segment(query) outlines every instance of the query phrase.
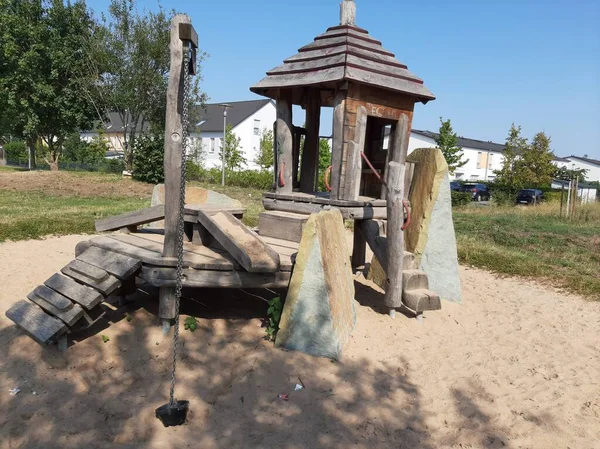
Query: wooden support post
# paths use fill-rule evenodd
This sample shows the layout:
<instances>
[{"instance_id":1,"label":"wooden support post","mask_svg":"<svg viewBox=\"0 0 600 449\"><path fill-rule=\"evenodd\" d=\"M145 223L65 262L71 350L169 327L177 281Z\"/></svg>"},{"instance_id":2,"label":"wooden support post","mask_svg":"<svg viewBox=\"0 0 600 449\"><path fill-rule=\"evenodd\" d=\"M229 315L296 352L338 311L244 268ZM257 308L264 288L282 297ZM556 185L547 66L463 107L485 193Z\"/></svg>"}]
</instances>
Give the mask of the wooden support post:
<instances>
[{"instance_id":1,"label":"wooden support post","mask_svg":"<svg viewBox=\"0 0 600 449\"><path fill-rule=\"evenodd\" d=\"M364 267L366 262L366 248L367 242L365 237L360 228L361 224L359 220L355 220L354 223L353 249L352 258L352 267L355 272L358 267Z\"/></svg>"},{"instance_id":2,"label":"wooden support post","mask_svg":"<svg viewBox=\"0 0 600 449\"><path fill-rule=\"evenodd\" d=\"M330 199L337 200L341 198L340 191L342 184L342 172L344 136L344 124L346 104L346 99L347 91L341 90L336 93L334 100L333 127L332 169L330 179L330 183L332 190L330 195Z\"/></svg>"},{"instance_id":3,"label":"wooden support post","mask_svg":"<svg viewBox=\"0 0 600 449\"><path fill-rule=\"evenodd\" d=\"M291 93L288 91L280 91L277 102L277 135L274 137L277 142L278 162L278 166L274 168L277 175L277 186L276 191L279 193L289 193L293 191L293 137L292 110Z\"/></svg>"},{"instance_id":4,"label":"wooden support post","mask_svg":"<svg viewBox=\"0 0 600 449\"><path fill-rule=\"evenodd\" d=\"M365 151L365 146L367 122L367 109L363 106L358 106L357 113L356 124L354 133L355 137L353 141L349 142L348 149L345 178L344 180L345 184L344 192L340 199L349 200L357 200L359 196L362 173L362 159L361 152Z\"/></svg>"},{"instance_id":5,"label":"wooden support post","mask_svg":"<svg viewBox=\"0 0 600 449\"><path fill-rule=\"evenodd\" d=\"M176 315L176 299L175 295L176 291L175 287L161 287L159 290L159 303L158 316L164 321L170 321L174 319Z\"/></svg>"},{"instance_id":6,"label":"wooden support post","mask_svg":"<svg viewBox=\"0 0 600 449\"><path fill-rule=\"evenodd\" d=\"M385 305L391 309L397 308L402 305L403 288L402 286L404 243L404 233L401 229L404 223L404 211L402 202L404 194L404 175L405 165L393 161L389 163L388 172L387 227L388 258L387 267L387 279L385 291Z\"/></svg>"},{"instance_id":7,"label":"wooden support post","mask_svg":"<svg viewBox=\"0 0 600 449\"><path fill-rule=\"evenodd\" d=\"M319 136L321 111L320 104L320 94L318 90L309 90L306 112L306 136L304 148L302 156L300 179L300 191L306 193L313 193L318 170L319 150Z\"/></svg>"},{"instance_id":8,"label":"wooden support post","mask_svg":"<svg viewBox=\"0 0 600 449\"><path fill-rule=\"evenodd\" d=\"M389 153L389 162L396 162L400 164L405 164L406 160L410 135L410 117L406 114L402 113L399 120L392 128L392 139L390 140ZM389 181L389 174L388 179Z\"/></svg>"},{"instance_id":9,"label":"wooden support post","mask_svg":"<svg viewBox=\"0 0 600 449\"><path fill-rule=\"evenodd\" d=\"M277 167L279 166L278 162L279 160L278 156L277 137L277 122L276 120L273 124L273 144L274 166L273 164L274 170L273 169L274 178L273 189L275 189L278 184L278 171Z\"/></svg>"},{"instance_id":10,"label":"wooden support post","mask_svg":"<svg viewBox=\"0 0 600 449\"><path fill-rule=\"evenodd\" d=\"M170 70L166 109L164 170L165 180L165 199L164 203L165 215L165 222L164 227L165 233L163 257L175 257L177 252L177 238L179 215L180 194L183 142L182 114L185 107L184 102L184 71L190 69L183 66L183 52L189 48L189 43L181 41L179 33L180 24L191 24L190 18L184 15L177 15L172 19L170 31Z\"/></svg>"},{"instance_id":11,"label":"wooden support post","mask_svg":"<svg viewBox=\"0 0 600 449\"><path fill-rule=\"evenodd\" d=\"M300 157L302 138L302 134L300 128L294 127L293 130L293 171L292 175L293 179L293 185L294 189L298 188L299 186L298 172L299 170Z\"/></svg>"}]
</instances>

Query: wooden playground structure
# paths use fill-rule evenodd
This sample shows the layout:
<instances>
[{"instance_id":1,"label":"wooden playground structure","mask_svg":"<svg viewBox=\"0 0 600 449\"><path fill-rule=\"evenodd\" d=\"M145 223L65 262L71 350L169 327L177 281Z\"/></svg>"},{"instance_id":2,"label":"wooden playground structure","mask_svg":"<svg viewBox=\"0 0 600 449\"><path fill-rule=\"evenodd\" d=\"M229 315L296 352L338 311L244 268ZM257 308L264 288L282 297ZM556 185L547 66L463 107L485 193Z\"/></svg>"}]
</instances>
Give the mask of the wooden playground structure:
<instances>
[{"instance_id":1,"label":"wooden playground structure","mask_svg":"<svg viewBox=\"0 0 600 449\"><path fill-rule=\"evenodd\" d=\"M418 314L441 308L439 296L428 290L427 274L420 270L414 255L404 252L404 229L410 219L410 205L407 200L412 178L406 159L414 106L418 102L425 103L435 98L422 82L365 30L355 26L355 6L353 1L344 0L341 5L341 21L272 71L250 90L276 100L274 192L264 193L263 203L266 211L261 215L258 232L249 229L241 221L245 209L204 205L184 205L185 180L185 146L187 131L186 83L194 69L198 38L187 16L176 16L171 27L171 62L165 135L165 205L97 221L97 232L126 231L92 238L77 245L75 259L11 308L6 315L41 344L57 343L62 350L67 348L67 335L96 322L102 314L101 304L111 295L126 295L135 291L137 280L159 288L159 316L167 327L178 315L177 292L179 278L183 288L288 288L304 226L310 214L337 208L346 220L354 220L353 269L366 267L366 244L370 246L387 275L385 302L391 313L403 305ZM334 109L332 165L326 174L330 191L317 193L320 110L323 106ZM306 128L302 130L292 125L292 105L299 105L306 110ZM164 230L140 228L145 224L164 220ZM300 137L305 134L303 154L300 150ZM383 146L387 132L389 136L388 149Z\"/></svg>"}]
</instances>

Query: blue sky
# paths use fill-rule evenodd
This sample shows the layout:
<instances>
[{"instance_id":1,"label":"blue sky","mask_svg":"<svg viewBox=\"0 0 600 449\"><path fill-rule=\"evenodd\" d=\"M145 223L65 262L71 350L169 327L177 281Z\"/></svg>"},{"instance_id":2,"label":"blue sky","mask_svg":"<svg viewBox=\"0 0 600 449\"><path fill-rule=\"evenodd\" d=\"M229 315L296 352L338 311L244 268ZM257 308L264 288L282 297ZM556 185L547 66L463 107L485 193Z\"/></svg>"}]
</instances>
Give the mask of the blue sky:
<instances>
[{"instance_id":1,"label":"blue sky","mask_svg":"<svg viewBox=\"0 0 600 449\"><path fill-rule=\"evenodd\" d=\"M455 132L466 137L503 143L512 122L520 124L526 137L530 138L539 130L551 135L553 150L560 156L586 154L600 160L600 2L596 0L442 1L357 0L357 25L365 28L413 72L425 80L425 84L437 97L436 101L416 107L413 128L437 131L440 117L451 118ZM276 66L329 27L339 23L339 0L308 0L297 2L287 0L241 1L162 0L161 4L168 9L173 8L190 16L199 35L201 48L210 54L203 67L203 89L214 102L232 101L256 98L248 88L263 77L266 71ZM88 0L88 5L98 13L106 10L109 0ZM325 135L331 132L330 114L324 114L321 133ZM156 9L158 2L139 0L141 8ZM293 120L301 126L302 116Z\"/></svg>"}]
</instances>

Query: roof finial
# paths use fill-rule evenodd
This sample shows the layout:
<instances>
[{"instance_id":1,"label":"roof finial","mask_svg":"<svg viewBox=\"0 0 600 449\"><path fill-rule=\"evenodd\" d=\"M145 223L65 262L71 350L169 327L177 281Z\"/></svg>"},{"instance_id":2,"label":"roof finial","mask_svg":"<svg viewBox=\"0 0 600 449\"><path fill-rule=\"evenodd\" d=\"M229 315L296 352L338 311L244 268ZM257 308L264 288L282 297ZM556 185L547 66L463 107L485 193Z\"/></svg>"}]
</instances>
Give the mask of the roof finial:
<instances>
[{"instance_id":1,"label":"roof finial","mask_svg":"<svg viewBox=\"0 0 600 449\"><path fill-rule=\"evenodd\" d=\"M356 16L356 6L354 0L343 0L340 6L340 25L344 26L346 25L351 26L355 26Z\"/></svg>"}]
</instances>

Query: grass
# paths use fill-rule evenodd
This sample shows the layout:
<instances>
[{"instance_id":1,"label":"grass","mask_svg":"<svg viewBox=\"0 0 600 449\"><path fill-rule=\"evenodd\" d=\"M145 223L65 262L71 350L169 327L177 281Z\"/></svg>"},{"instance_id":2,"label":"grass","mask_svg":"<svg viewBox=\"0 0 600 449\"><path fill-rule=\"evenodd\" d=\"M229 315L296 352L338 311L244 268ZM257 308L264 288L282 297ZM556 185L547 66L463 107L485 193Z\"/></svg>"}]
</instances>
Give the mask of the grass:
<instances>
[{"instance_id":1,"label":"grass","mask_svg":"<svg viewBox=\"0 0 600 449\"><path fill-rule=\"evenodd\" d=\"M600 300L600 203L580 207L573 222L559 217L559 205L547 204L535 207L470 207L455 209L454 214L455 227L457 238L459 259L462 263L491 270L497 273L535 278L596 300Z\"/></svg>"}]
</instances>

